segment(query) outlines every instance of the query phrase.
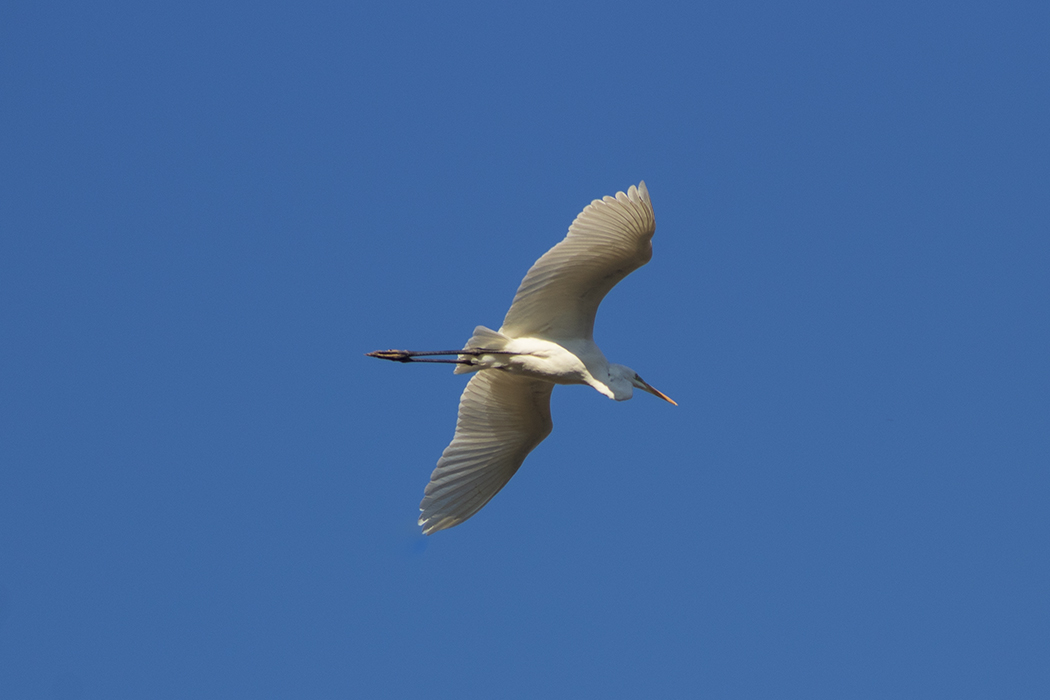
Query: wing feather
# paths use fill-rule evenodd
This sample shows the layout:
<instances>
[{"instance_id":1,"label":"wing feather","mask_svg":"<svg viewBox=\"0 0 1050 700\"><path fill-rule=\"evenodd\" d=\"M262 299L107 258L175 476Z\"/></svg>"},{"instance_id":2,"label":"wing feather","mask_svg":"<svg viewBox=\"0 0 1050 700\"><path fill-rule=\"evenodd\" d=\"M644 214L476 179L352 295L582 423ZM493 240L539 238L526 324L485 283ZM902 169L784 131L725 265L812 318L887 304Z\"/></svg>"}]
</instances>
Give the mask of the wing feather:
<instances>
[{"instance_id":1,"label":"wing feather","mask_svg":"<svg viewBox=\"0 0 1050 700\"><path fill-rule=\"evenodd\" d=\"M565 238L546 253L531 267L518 289L500 332L513 337L531 336L555 341L563 339L592 339L595 315L604 296L623 278L649 261L652 254L651 239L655 231L655 216L644 180L636 187L592 202L576 217Z\"/></svg>"},{"instance_id":2,"label":"wing feather","mask_svg":"<svg viewBox=\"0 0 1050 700\"><path fill-rule=\"evenodd\" d=\"M481 370L472 377L461 396L455 436L439 460L421 502L419 523L427 534L459 524L477 512L509 481L528 455L551 432L550 397L554 384L497 370Z\"/></svg>"}]
</instances>

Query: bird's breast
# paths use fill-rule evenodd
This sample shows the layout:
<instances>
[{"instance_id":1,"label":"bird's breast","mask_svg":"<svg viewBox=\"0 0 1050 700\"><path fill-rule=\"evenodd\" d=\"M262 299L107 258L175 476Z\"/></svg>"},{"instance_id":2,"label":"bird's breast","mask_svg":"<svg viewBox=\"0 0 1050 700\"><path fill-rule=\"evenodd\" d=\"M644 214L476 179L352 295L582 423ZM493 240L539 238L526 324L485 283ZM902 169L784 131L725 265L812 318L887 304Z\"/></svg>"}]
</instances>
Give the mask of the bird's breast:
<instances>
[{"instance_id":1,"label":"bird's breast","mask_svg":"<svg viewBox=\"0 0 1050 700\"><path fill-rule=\"evenodd\" d=\"M498 357L496 367L510 372L559 384L589 384L589 376L586 365L576 354L555 342L534 338L513 339L504 349L507 354Z\"/></svg>"}]
</instances>

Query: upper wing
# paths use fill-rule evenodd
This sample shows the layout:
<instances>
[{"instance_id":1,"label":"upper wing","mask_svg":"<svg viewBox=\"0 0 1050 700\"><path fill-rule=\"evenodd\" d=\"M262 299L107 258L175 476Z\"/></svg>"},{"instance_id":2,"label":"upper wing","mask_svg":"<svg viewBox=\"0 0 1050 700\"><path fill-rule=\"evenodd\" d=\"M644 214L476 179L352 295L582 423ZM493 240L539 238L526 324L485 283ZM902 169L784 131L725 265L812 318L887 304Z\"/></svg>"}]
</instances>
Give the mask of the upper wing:
<instances>
[{"instance_id":1,"label":"upper wing","mask_svg":"<svg viewBox=\"0 0 1050 700\"><path fill-rule=\"evenodd\" d=\"M645 182L631 186L627 193L618 192L616 196L593 201L576 217L565 238L546 253L532 266L521 283L500 331L512 337L529 336L553 340L573 338L593 339L594 318L599 304L611 288L631 272L648 262L652 255L651 238L655 231L654 213Z\"/></svg>"},{"instance_id":2,"label":"upper wing","mask_svg":"<svg viewBox=\"0 0 1050 700\"><path fill-rule=\"evenodd\" d=\"M418 521L425 534L457 525L470 517L486 504L510 479L528 455L551 431L550 399L553 383L495 370L481 370L474 375L462 394L454 438L439 460L420 504L421 514Z\"/></svg>"}]
</instances>

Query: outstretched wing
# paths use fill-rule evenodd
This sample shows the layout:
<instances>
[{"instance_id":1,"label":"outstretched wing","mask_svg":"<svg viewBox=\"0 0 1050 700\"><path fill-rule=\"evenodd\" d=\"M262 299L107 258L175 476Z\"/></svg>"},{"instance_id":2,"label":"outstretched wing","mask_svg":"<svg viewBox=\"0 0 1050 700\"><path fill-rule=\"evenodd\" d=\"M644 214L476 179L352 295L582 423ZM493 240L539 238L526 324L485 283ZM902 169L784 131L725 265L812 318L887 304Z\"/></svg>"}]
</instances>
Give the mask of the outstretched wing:
<instances>
[{"instance_id":1,"label":"outstretched wing","mask_svg":"<svg viewBox=\"0 0 1050 700\"><path fill-rule=\"evenodd\" d=\"M530 269L519 287L500 331L512 337L531 336L550 340L571 339L593 339L593 325L598 306L610 289L631 272L648 262L652 256L651 239L655 231L654 213L645 182L631 186L627 193L618 192L616 196L593 201L576 217L564 239L541 257Z\"/></svg>"},{"instance_id":2,"label":"outstretched wing","mask_svg":"<svg viewBox=\"0 0 1050 700\"><path fill-rule=\"evenodd\" d=\"M550 399L553 383L495 370L481 370L474 375L461 395L455 437L442 454L426 488L418 522L426 535L459 524L477 512L509 481L528 455L551 431Z\"/></svg>"}]
</instances>

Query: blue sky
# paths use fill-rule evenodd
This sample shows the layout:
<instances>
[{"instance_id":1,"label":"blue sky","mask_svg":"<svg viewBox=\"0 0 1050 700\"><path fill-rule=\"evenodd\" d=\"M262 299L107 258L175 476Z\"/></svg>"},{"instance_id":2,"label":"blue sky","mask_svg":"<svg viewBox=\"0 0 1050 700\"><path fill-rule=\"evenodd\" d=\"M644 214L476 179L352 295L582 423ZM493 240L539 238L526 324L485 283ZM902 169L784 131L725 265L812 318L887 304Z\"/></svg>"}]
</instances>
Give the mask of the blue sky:
<instances>
[{"instance_id":1,"label":"blue sky","mask_svg":"<svg viewBox=\"0 0 1050 700\"><path fill-rule=\"evenodd\" d=\"M1050 698L1050 53L1047 3L371 3L101 3L9 2L0 13L0 696L7 698ZM445 349L463 344L477 323L497 328L522 276L589 201L646 180L658 219L654 259L608 295L595 334L609 359L629 365L680 403L677 408L644 394L620 404L579 386L554 391L554 430L502 493L468 523L425 539L414 524L424 483L451 434L463 379L444 367L400 366L363 357L378 348Z\"/></svg>"}]
</instances>

